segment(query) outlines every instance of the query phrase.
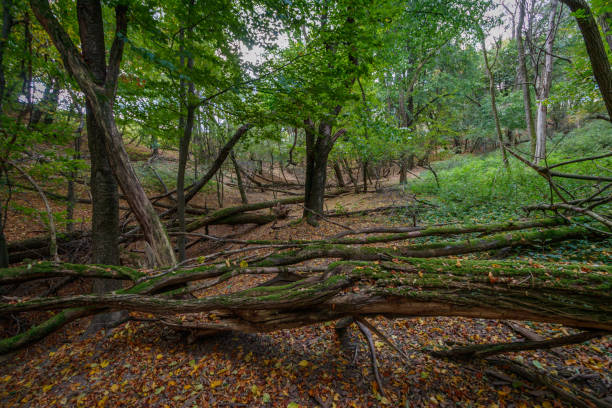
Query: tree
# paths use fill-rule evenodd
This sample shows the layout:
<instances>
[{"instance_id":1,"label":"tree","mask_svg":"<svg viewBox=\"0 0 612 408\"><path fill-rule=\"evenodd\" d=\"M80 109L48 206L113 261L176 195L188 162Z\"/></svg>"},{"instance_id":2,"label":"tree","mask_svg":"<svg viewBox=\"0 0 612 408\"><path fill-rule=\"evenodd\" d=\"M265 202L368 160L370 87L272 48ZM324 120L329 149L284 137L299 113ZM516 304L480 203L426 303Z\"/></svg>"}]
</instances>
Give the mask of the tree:
<instances>
[{"instance_id":1,"label":"tree","mask_svg":"<svg viewBox=\"0 0 612 408\"><path fill-rule=\"evenodd\" d=\"M556 16L557 6L557 0L552 0L549 12L548 29L544 46L545 60L543 73L538 76L537 98L538 98L536 130L536 145L534 159L535 165L541 160L545 159L546 155L547 123L547 99L549 95L552 82L553 64L554 59L553 48L557 30Z\"/></svg>"},{"instance_id":2,"label":"tree","mask_svg":"<svg viewBox=\"0 0 612 408\"><path fill-rule=\"evenodd\" d=\"M110 53L104 85L94 82L96 77L78 51L68 34L54 15L47 0L32 0L30 4L35 15L50 37L61 56L67 71L73 76L88 100L90 111L101 129L110 166L141 227L147 242L153 252L157 264L170 265L175 263L174 252L164 228L139 181L131 165L113 114L113 96L115 92L127 29L127 6L119 5L115 8L117 30ZM88 14L96 28L79 27L87 35L83 39L87 44L81 44L86 49L90 44L93 48L99 39L87 34L91 31L103 32L103 22L101 14L93 13ZM99 0L88 3L81 3L84 11L91 11L93 7L99 7Z\"/></svg>"},{"instance_id":3,"label":"tree","mask_svg":"<svg viewBox=\"0 0 612 408\"><path fill-rule=\"evenodd\" d=\"M523 95L523 99L525 120L527 127L527 132L529 136L532 155L535 154L536 144L536 135L531 102L531 98L530 85L527 72L525 49L523 39L523 31L525 16L526 0L519 0L519 6L518 20L516 28L516 38L518 54L517 79L517 85L522 89Z\"/></svg>"},{"instance_id":4,"label":"tree","mask_svg":"<svg viewBox=\"0 0 612 408\"><path fill-rule=\"evenodd\" d=\"M609 116L612 118L612 73L609 62L598 27L590 8L585 0L560 0L569 7L575 18L581 32L593 71L594 76L598 86Z\"/></svg>"}]
</instances>

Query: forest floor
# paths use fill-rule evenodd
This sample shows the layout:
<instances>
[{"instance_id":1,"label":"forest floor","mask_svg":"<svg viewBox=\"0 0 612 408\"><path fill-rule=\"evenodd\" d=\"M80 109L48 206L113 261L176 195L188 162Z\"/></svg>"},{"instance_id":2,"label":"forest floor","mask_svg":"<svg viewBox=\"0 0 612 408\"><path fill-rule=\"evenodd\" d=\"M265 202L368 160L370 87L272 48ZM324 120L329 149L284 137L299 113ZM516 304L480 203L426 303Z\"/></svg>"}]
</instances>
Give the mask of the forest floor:
<instances>
[{"instance_id":1,"label":"forest floor","mask_svg":"<svg viewBox=\"0 0 612 408\"><path fill-rule=\"evenodd\" d=\"M352 327L343 343L337 336L332 323L262 334L229 334L188 342L185 336L154 322L130 321L111 330L86 337L87 319L72 323L39 343L2 359L0 374L0 405L39 407L69 406L96 407L134 406L145 407L358 407L381 406L421 407L563 407L568 405L542 386L499 370L483 361L456 363L431 357L426 350L459 344L516 341L522 339L506 322L481 319L449 318L377 319L370 320L410 357L407 363L383 342L375 341L375 347L386 394L379 389L374 379L368 349L359 331ZM546 351L513 353L509 356L535 369L569 380L576 387L603 398L612 396L612 340L608 337L579 345ZM210 226L209 234L221 236L233 235L242 239L312 239L326 237L342 231L342 226L323 221L317 229L305 223L291 223L301 215L301 207L293 206L288 219L257 227ZM327 210L347 211L408 203L411 197L396 187L396 179L388 179L380 190L363 194L348 193L326 201ZM27 216L16 209L9 214L7 233L10 242L43 233L44 227L33 227L37 215ZM409 222L402 213L334 218L338 222L356 228L385 224L405 224ZM542 336L551 337L568 331L557 325L515 322ZM195 257L224 249L230 249L232 245L201 242L189 248L188 256ZM253 285L253 278L240 276L215 289L215 293L227 293ZM18 192L13 198L16 205L36 205L40 199L33 192ZM239 195L233 188L225 187L224 206L239 204ZM133 245L121 255L124 262L137 265L138 247ZM217 201L216 191L209 191L194 204L209 206ZM30 322L14 320L3 322L5 335ZM60 290L59 294L76 293L88 284L78 281ZM250 203L274 198L271 192L251 192ZM89 205L77 205L77 216L87 225ZM53 202L54 211L64 211L64 203ZM45 316L33 314L27 317L32 322ZM170 155L163 160L173 161Z\"/></svg>"}]
</instances>

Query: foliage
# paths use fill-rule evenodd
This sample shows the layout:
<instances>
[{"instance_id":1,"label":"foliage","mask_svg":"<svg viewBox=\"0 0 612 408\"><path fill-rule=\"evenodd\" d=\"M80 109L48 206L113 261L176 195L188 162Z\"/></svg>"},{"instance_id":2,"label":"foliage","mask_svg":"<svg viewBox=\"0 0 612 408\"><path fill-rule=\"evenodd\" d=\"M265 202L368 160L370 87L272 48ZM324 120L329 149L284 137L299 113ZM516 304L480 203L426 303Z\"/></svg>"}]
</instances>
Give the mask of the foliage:
<instances>
[{"instance_id":1,"label":"foliage","mask_svg":"<svg viewBox=\"0 0 612 408\"><path fill-rule=\"evenodd\" d=\"M434 197L440 208L431 211L424 215L426 220L438 222L451 221L460 221L467 222L504 219L508 217L515 218L525 214L519 209L523 206L549 200L550 194L549 187L545 180L531 169L516 160L512 159L510 172L505 172L502 165L500 152L496 151L486 155L457 155L448 160L433 164L440 180L439 189L431 172L421 173L421 180L413 179L407 188L412 192ZM548 164L559 163L571 158L600 154L612 147L612 125L603 121L593 121L567 134L557 134L550 143L551 153L547 160ZM564 166L563 171L582 174L596 174L599 170L591 161ZM560 183L571 192L586 188L586 183L576 180L565 180ZM600 166L610 167L612 159L601 160Z\"/></svg>"}]
</instances>

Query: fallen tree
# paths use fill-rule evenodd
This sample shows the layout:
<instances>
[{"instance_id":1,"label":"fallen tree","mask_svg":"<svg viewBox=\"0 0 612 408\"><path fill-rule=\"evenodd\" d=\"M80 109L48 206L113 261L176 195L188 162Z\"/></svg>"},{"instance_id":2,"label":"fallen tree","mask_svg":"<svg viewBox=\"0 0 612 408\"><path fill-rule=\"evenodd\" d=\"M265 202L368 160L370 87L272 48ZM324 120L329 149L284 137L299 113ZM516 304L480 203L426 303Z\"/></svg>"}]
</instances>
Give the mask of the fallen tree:
<instances>
[{"instance_id":1,"label":"fallen tree","mask_svg":"<svg viewBox=\"0 0 612 408\"><path fill-rule=\"evenodd\" d=\"M406 258L397 253L393 260L366 262L344 261L331 263L323 273L320 267L303 267L298 270L288 264L301 262L293 257L293 262L285 261L286 266L275 266L267 259L248 266L225 263L162 271L151 276L131 268L106 266L41 263L0 270L0 284L14 284L36 279L71 276L128 280L132 285L115 293L95 295L91 294L49 298L36 298L20 301L11 298L0 305L0 315L31 311L64 309L52 318L16 336L0 341L0 352L6 353L36 341L75 319L109 310L127 310L157 314L162 321L168 322L176 328L208 334L232 330L251 332L260 332L296 327L353 316L384 315L391 317L412 316L455 316L552 322L585 329L612 330L612 266L561 265L542 263L433 259ZM289 274L295 282L279 286L259 286L227 295L209 296L193 299L174 299L171 295L184 294L190 288L171 289L182 283L210 280L208 288L242 274L263 275ZM199 313L196 325L181 326L180 321L167 318L170 314ZM372 252L364 251L364 258L372 258Z\"/></svg>"}]
</instances>

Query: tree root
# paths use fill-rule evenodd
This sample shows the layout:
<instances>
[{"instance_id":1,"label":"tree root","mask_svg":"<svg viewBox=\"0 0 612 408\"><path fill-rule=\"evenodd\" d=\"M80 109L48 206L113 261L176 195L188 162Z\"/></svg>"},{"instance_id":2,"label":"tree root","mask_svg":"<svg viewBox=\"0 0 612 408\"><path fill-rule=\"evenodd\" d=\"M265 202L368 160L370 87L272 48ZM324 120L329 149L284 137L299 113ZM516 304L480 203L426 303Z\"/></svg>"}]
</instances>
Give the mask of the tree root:
<instances>
[{"instance_id":1,"label":"tree root","mask_svg":"<svg viewBox=\"0 0 612 408\"><path fill-rule=\"evenodd\" d=\"M356 320L355 322L366 340L369 349L371 361L372 370L380 392L382 396L386 397L386 393L384 387L382 379L378 370L378 363L376 355L376 350L372 335L367 325L366 325L359 320Z\"/></svg>"}]
</instances>

